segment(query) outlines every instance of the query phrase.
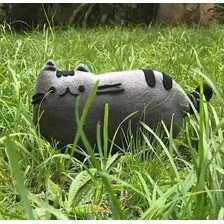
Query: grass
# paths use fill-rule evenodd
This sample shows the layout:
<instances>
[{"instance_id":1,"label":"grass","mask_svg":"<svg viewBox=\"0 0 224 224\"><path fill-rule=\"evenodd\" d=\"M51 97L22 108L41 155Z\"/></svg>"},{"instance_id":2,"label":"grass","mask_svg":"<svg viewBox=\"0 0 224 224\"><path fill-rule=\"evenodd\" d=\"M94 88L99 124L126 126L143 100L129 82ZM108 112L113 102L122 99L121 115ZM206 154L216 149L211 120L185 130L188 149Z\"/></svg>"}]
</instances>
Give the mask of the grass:
<instances>
[{"instance_id":1,"label":"grass","mask_svg":"<svg viewBox=\"0 0 224 224\"><path fill-rule=\"evenodd\" d=\"M1 25L0 30L0 219L7 219L190 219L224 219L224 213L224 108L224 57L224 29L220 26L212 26L208 28L197 28L179 27L159 28L155 27L143 28L134 27L130 28L112 28L76 29L71 28L34 30L30 32L15 33L8 25ZM171 75L188 93L204 80L213 87L214 95L210 103L206 104L201 101L199 114L185 119L185 123L180 136L176 139L169 138L169 144L165 145L159 137L146 124L142 123L142 143L131 144L128 152L106 157L106 153L111 150L107 144L107 125L110 106L105 106L104 124L97 125L97 132L102 125L104 136L103 143L98 139L99 155L94 154L82 129L83 124L93 92L86 106L83 117L80 118L77 134L85 143L85 148L90 156L84 164L67 154L62 154L41 139L36 131L32 121L32 113L31 98L34 91L37 72L48 59L56 61L58 69L72 69L79 63L87 64L94 73L144 68L150 68L165 72ZM153 146L146 136L150 133L154 134L157 144Z\"/></svg>"}]
</instances>

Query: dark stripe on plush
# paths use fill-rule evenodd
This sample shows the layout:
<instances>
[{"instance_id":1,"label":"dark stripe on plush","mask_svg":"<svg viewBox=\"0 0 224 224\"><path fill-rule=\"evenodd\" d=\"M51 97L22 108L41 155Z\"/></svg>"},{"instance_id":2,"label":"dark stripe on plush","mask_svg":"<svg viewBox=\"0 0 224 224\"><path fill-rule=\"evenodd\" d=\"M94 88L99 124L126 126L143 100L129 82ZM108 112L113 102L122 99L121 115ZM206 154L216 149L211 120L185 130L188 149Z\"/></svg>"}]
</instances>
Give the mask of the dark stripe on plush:
<instances>
[{"instance_id":1,"label":"dark stripe on plush","mask_svg":"<svg viewBox=\"0 0 224 224\"><path fill-rule=\"evenodd\" d=\"M73 76L74 75L74 71L73 70L71 71L60 71L58 69L56 73L57 77L66 76L70 76L68 75Z\"/></svg>"},{"instance_id":2,"label":"dark stripe on plush","mask_svg":"<svg viewBox=\"0 0 224 224\"><path fill-rule=\"evenodd\" d=\"M144 69L142 70L144 73L147 84L151 87L154 87L156 83L155 76L153 70L149 69Z\"/></svg>"},{"instance_id":3,"label":"dark stripe on plush","mask_svg":"<svg viewBox=\"0 0 224 224\"><path fill-rule=\"evenodd\" d=\"M104 90L98 91L95 93L99 95L100 94L115 94L121 92L122 92L125 90L123 89L113 89L109 90Z\"/></svg>"},{"instance_id":4,"label":"dark stripe on plush","mask_svg":"<svg viewBox=\"0 0 224 224\"><path fill-rule=\"evenodd\" d=\"M115 83L117 84L113 84L109 85L109 84L98 86L98 90L103 89L109 88L112 87L116 87L121 85L121 83Z\"/></svg>"},{"instance_id":5,"label":"dark stripe on plush","mask_svg":"<svg viewBox=\"0 0 224 224\"><path fill-rule=\"evenodd\" d=\"M164 73L162 73L163 75L163 85L166 90L170 90L172 87L173 83L172 82L172 78Z\"/></svg>"}]
</instances>

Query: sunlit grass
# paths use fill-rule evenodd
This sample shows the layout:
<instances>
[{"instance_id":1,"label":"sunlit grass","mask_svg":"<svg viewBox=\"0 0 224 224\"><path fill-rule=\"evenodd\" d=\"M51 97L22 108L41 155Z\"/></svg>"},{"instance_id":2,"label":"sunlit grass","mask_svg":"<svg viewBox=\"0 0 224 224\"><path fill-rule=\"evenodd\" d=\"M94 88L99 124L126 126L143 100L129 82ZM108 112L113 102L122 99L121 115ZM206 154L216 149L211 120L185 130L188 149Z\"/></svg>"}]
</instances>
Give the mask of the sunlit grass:
<instances>
[{"instance_id":1,"label":"sunlit grass","mask_svg":"<svg viewBox=\"0 0 224 224\"><path fill-rule=\"evenodd\" d=\"M8 25L2 25L0 29L0 218L5 219L167 219L224 219L224 213L224 120L223 116L224 112L224 68L223 64L224 44L224 30L218 26L207 28L189 28L185 27L159 28L155 27L143 28L108 28L51 30L44 28L43 30L17 34ZM94 153L82 129L91 99L94 95L94 88L81 116L76 118L79 124L75 140L75 145L80 137L83 141L87 152L86 160L82 163L66 153L61 153L41 139L32 122L32 111L31 98L34 92L36 76L39 70L48 59L56 61L58 69L70 70L80 63L87 64L92 71L97 74L110 71L150 68L170 74L188 93L205 80L213 89L214 95L210 103L204 103L201 99L200 114L186 118L181 135L176 139L169 138L169 144L165 145L160 137L150 129L147 124L141 123L141 141L137 139L130 143L128 152L110 155L111 148L107 140L107 125L109 118L110 105L105 105L104 123L96 126L99 153ZM154 135L155 144L151 143L148 138L149 134ZM99 128L103 128L103 139L100 139Z\"/></svg>"}]
</instances>

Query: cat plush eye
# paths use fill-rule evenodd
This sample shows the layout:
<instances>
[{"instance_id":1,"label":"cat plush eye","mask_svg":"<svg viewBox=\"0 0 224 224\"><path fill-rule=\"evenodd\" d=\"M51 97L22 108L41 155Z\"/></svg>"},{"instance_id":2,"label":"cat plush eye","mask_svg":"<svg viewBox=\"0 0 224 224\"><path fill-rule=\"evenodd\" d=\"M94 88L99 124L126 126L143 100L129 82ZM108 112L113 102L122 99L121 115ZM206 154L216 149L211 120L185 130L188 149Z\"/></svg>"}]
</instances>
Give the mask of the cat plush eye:
<instances>
[{"instance_id":1,"label":"cat plush eye","mask_svg":"<svg viewBox=\"0 0 224 224\"><path fill-rule=\"evenodd\" d=\"M56 90L57 89L53 86L49 88L49 92L54 93Z\"/></svg>"}]
</instances>

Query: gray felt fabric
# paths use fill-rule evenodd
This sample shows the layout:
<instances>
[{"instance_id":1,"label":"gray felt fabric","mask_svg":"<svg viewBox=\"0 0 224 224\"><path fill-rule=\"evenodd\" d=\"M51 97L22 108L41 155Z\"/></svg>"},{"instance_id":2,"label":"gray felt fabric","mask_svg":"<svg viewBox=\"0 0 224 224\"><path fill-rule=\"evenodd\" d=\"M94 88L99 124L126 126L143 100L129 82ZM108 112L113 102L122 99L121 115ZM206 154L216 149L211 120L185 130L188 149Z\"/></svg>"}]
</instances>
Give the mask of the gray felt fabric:
<instances>
[{"instance_id":1,"label":"gray felt fabric","mask_svg":"<svg viewBox=\"0 0 224 224\"><path fill-rule=\"evenodd\" d=\"M81 113L91 89L96 81L99 80L98 90L93 100L85 122L84 129L85 133L92 145L96 142L96 125L99 120L103 125L104 111L104 107L107 102L109 105L109 137L111 138L120 123L130 114L137 111L138 113L131 118L132 127L135 129L140 120L144 121L148 126L154 128L162 119L169 129L172 118L174 122L173 133L174 138L178 135L186 113L190 111L189 100L181 87L173 80L168 76L157 71L147 70L148 73L141 70L124 71L95 75L90 72L87 66L83 65L77 66L74 71L68 72L57 72L55 63L50 59L42 68L37 79L36 88L33 98L33 103L34 107L33 111L34 121L36 125L39 121L41 135L50 142L54 139L59 142L59 146L62 147L73 142L76 131L75 110L75 102L78 95L80 98L80 105L79 112ZM152 85L154 81L154 86L150 88L150 82Z\"/></svg>"}]
</instances>

